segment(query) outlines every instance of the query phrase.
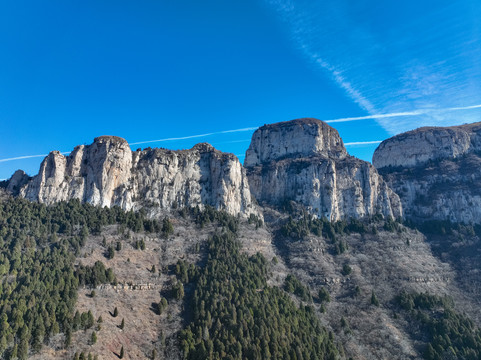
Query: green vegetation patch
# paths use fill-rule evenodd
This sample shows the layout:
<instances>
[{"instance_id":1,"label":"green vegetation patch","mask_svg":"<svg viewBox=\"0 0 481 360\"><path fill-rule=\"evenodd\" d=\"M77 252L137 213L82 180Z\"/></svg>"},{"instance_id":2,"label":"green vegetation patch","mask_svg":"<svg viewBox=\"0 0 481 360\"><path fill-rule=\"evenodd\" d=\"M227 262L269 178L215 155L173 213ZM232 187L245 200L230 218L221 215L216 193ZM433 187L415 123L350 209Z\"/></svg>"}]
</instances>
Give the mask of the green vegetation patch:
<instances>
[{"instance_id":1,"label":"green vegetation patch","mask_svg":"<svg viewBox=\"0 0 481 360\"><path fill-rule=\"evenodd\" d=\"M240 252L240 245L230 231L215 235L209 240L207 264L200 272L194 294L189 304L193 312L193 319L180 334L181 346L185 359L336 359L338 355L332 333L328 333L321 325L311 306L296 305L281 288L267 286L268 263L260 253L250 257Z\"/></svg>"},{"instance_id":2,"label":"green vegetation patch","mask_svg":"<svg viewBox=\"0 0 481 360\"><path fill-rule=\"evenodd\" d=\"M396 298L396 302L408 313L409 318L417 322L423 332L427 334L428 338L428 342L423 354L424 358L428 360L455 359L462 359L473 360L481 358L481 332L467 316L457 313L454 309L454 303L452 299L448 297L441 297L433 295L416 293L411 294L403 292Z\"/></svg>"},{"instance_id":3,"label":"green vegetation patch","mask_svg":"<svg viewBox=\"0 0 481 360\"><path fill-rule=\"evenodd\" d=\"M81 266L74 268L75 255L84 244L89 233L99 233L104 225L119 223L133 230L162 231L162 223L147 219L143 213L125 212L118 208L103 208L81 203L77 199L48 206L18 198L0 201L0 358L5 359L13 358L26 359L29 353L39 351L43 343L47 342L53 335L63 331L66 335L65 346L69 345L72 330L91 327L89 313L73 315L79 285L96 286L101 283L116 281L112 269L106 269L102 262L98 262L93 266Z\"/></svg>"}]
</instances>

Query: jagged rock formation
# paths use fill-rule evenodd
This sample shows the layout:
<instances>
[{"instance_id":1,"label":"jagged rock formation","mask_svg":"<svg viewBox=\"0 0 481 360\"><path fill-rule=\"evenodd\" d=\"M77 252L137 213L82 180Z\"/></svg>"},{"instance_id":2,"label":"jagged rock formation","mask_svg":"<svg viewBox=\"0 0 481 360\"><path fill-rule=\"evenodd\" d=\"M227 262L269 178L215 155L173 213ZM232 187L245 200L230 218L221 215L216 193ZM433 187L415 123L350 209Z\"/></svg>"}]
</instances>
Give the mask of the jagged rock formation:
<instances>
[{"instance_id":1,"label":"jagged rock formation","mask_svg":"<svg viewBox=\"0 0 481 360\"><path fill-rule=\"evenodd\" d=\"M277 205L286 200L293 200L308 208L311 212L319 216L325 216L332 221L352 217L357 218L377 214L395 217L401 216L401 205L398 197L386 184L372 165L355 157L349 156L337 131L328 125L316 119L300 119L291 121L262 126L253 135L251 144L246 153L245 163L252 194L262 203Z\"/></svg>"},{"instance_id":2,"label":"jagged rock formation","mask_svg":"<svg viewBox=\"0 0 481 360\"><path fill-rule=\"evenodd\" d=\"M234 214L248 215L252 213L257 214L257 209L251 200L251 196L245 172L235 155L219 152L208 144L198 144L189 150L175 151L160 149L148 149L141 151L132 152L127 142L122 138L111 136L102 136L95 139L93 144L77 146L67 157L56 151L51 152L42 162L39 173L19 189L18 194L28 199L48 204L74 198L97 205L106 206L117 205L126 210L139 208L146 205L168 210L177 207L202 205L207 204ZM25 179L19 174L11 179L9 183L18 187Z\"/></svg>"},{"instance_id":3,"label":"jagged rock formation","mask_svg":"<svg viewBox=\"0 0 481 360\"><path fill-rule=\"evenodd\" d=\"M405 217L418 221L431 220L448 220L453 222L474 223L481 223L481 158L478 154L481 150L481 122L472 124L450 127L428 127L422 128L395 136L382 142L375 152L373 158L373 162L393 190L400 196L403 206Z\"/></svg>"},{"instance_id":4,"label":"jagged rock formation","mask_svg":"<svg viewBox=\"0 0 481 360\"><path fill-rule=\"evenodd\" d=\"M30 177L22 170L17 170L12 176L9 180L6 188L7 192L12 193L10 194L18 195L19 192L23 185L24 186L30 179Z\"/></svg>"}]
</instances>

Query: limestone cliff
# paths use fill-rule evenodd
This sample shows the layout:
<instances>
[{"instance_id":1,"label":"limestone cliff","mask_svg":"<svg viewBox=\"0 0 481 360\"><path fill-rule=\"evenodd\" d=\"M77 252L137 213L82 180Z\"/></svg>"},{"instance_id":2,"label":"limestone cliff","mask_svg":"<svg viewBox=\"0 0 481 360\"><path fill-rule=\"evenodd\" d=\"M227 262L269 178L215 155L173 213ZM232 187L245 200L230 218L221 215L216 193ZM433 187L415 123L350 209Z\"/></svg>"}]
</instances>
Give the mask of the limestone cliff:
<instances>
[{"instance_id":1,"label":"limestone cliff","mask_svg":"<svg viewBox=\"0 0 481 360\"><path fill-rule=\"evenodd\" d=\"M402 211L398 196L389 188L371 164L348 155L338 132L327 124L315 119L299 119L292 121L263 126L253 134L251 144L246 153L245 165L253 195L262 203L277 205L286 200L292 200L306 207L317 216L325 216L332 221L351 217L358 218L381 213L386 216L399 217Z\"/></svg>"},{"instance_id":2,"label":"limestone cliff","mask_svg":"<svg viewBox=\"0 0 481 360\"><path fill-rule=\"evenodd\" d=\"M481 158L478 154L481 150L481 122L467 125L448 127L428 127L422 128L395 136L382 142L375 152L373 158L373 162L393 190L400 196L403 206L405 217L416 221L433 220L448 220L453 222L474 223L481 223Z\"/></svg>"},{"instance_id":3,"label":"limestone cliff","mask_svg":"<svg viewBox=\"0 0 481 360\"><path fill-rule=\"evenodd\" d=\"M100 206L110 206L117 205L126 210L139 208L147 205L156 208L169 210L176 207L209 205L236 215L247 216L258 211L252 200L245 172L235 155L219 152L207 144L199 144L189 150L175 151L160 149L149 149L133 152L125 140L114 136L103 136L95 139L93 144L86 146L78 146L67 157L56 151L50 153L41 164L39 173L24 185L25 180L20 173L15 176L15 186L22 185L17 193L28 199L48 204L74 198Z\"/></svg>"},{"instance_id":4,"label":"limestone cliff","mask_svg":"<svg viewBox=\"0 0 481 360\"><path fill-rule=\"evenodd\" d=\"M425 127L397 135L386 140L381 143L374 153L373 158L373 163L376 168L393 167L413 167L424 164L430 161L442 159L454 159L467 154L481 151L481 122L476 123L449 127Z\"/></svg>"}]
</instances>

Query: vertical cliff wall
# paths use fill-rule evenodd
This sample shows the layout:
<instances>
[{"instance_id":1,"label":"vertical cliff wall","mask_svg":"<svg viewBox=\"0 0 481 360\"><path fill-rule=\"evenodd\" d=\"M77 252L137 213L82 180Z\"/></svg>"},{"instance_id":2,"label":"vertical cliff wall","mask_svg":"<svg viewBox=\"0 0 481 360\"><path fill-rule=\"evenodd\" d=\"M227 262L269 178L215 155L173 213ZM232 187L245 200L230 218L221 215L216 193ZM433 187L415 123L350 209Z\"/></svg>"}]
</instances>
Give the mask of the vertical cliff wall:
<instances>
[{"instance_id":1,"label":"vertical cliff wall","mask_svg":"<svg viewBox=\"0 0 481 360\"><path fill-rule=\"evenodd\" d=\"M450 127L427 127L404 133L383 141L376 150L373 156L373 163L388 183L396 192L402 201L405 217L416 221L433 220L446 220L454 222L473 223L481 223L481 145L481 122L465 125Z\"/></svg>"},{"instance_id":2,"label":"vertical cliff wall","mask_svg":"<svg viewBox=\"0 0 481 360\"><path fill-rule=\"evenodd\" d=\"M220 152L207 144L199 144L189 150L175 151L160 149L150 149L132 152L127 142L123 139L111 136L103 136L95 139L92 145L76 147L69 156L65 156L56 151L50 153L41 164L38 174L29 181L20 173L10 180L11 189L15 188L19 195L31 200L48 204L74 198L100 206L110 206L117 205L125 209L136 209L147 205L165 209L187 206L210 205L235 215L240 214L246 216L252 213L257 214L258 210L252 201L245 170L234 155Z\"/></svg>"},{"instance_id":3,"label":"vertical cliff wall","mask_svg":"<svg viewBox=\"0 0 481 360\"><path fill-rule=\"evenodd\" d=\"M349 156L337 131L325 123L315 119L299 119L292 121L263 126L253 134L251 144L246 153L245 164L252 193L261 204L278 205L287 200L292 200L306 207L317 216L325 216L332 221L352 217L357 218L378 214L395 217L401 216L402 212L399 198L387 185L372 165L359 159Z\"/></svg>"}]
</instances>

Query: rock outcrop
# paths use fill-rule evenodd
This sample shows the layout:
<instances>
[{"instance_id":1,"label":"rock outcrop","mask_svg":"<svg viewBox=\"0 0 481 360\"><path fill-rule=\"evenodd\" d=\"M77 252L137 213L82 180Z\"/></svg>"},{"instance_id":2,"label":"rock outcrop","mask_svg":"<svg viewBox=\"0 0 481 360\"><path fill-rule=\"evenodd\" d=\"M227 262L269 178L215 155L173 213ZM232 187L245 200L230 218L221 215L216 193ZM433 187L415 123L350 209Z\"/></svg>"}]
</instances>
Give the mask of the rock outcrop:
<instances>
[{"instance_id":1,"label":"rock outcrop","mask_svg":"<svg viewBox=\"0 0 481 360\"><path fill-rule=\"evenodd\" d=\"M220 210L225 210L231 214L247 216L252 213L257 214L258 210L252 201L249 186L243 167L234 155L220 152L208 144L198 144L189 150L175 151L160 149L148 149L141 151L132 152L128 144L124 139L112 136L103 136L95 139L93 144L77 146L67 157L56 151L50 153L41 164L39 173L18 190L19 195L31 200L48 204L74 198L100 206L112 206L117 205L126 210L138 209L144 206L168 210L177 207L210 205ZM9 185L14 183L18 187L20 182L26 180L18 174L10 180Z\"/></svg>"},{"instance_id":2,"label":"rock outcrop","mask_svg":"<svg viewBox=\"0 0 481 360\"><path fill-rule=\"evenodd\" d=\"M9 180L6 188L7 192L12 194L14 195L18 195L20 190L30 179L30 177L22 170L17 170L12 176Z\"/></svg>"},{"instance_id":3,"label":"rock outcrop","mask_svg":"<svg viewBox=\"0 0 481 360\"><path fill-rule=\"evenodd\" d=\"M251 191L259 202L271 205L278 205L287 200L292 200L308 208L310 212L318 216L324 216L333 221L345 218L358 218L378 214L386 216L399 217L402 212L399 198L386 184L372 165L355 157L349 156L337 131L325 123L315 119L300 119L292 121L263 126L253 134L251 145L247 151L244 164L247 170Z\"/></svg>"},{"instance_id":4,"label":"rock outcrop","mask_svg":"<svg viewBox=\"0 0 481 360\"><path fill-rule=\"evenodd\" d=\"M481 151L481 122L476 123L450 127L425 127L397 135L386 140L381 143L374 153L373 158L373 164L376 168L393 167L415 167L431 161L442 159L455 159L467 154Z\"/></svg>"},{"instance_id":5,"label":"rock outcrop","mask_svg":"<svg viewBox=\"0 0 481 360\"><path fill-rule=\"evenodd\" d=\"M399 195L403 205L404 217L417 221L434 220L446 220L454 222L471 223L481 223L481 158L479 154L481 150L481 122L465 125L450 127L425 127L395 136L382 142L375 152L373 158L373 163L378 169L392 189Z\"/></svg>"}]
</instances>

